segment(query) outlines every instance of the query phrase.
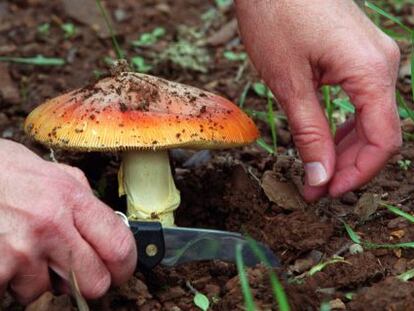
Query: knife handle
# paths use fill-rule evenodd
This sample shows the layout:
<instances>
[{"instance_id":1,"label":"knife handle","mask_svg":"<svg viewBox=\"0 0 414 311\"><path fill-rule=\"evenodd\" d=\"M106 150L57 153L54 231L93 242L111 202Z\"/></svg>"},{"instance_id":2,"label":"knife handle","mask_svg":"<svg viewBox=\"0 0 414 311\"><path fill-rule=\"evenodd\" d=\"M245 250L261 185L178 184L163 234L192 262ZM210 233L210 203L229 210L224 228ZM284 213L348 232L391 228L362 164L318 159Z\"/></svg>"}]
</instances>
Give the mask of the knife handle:
<instances>
[{"instance_id":1,"label":"knife handle","mask_svg":"<svg viewBox=\"0 0 414 311\"><path fill-rule=\"evenodd\" d=\"M165 253L165 245L163 231L161 223L157 222L153 222L132 221L130 224L130 228L136 240L138 253L138 266L137 268L141 269L141 268L149 270L153 268L161 262L164 257Z\"/></svg>"}]
</instances>

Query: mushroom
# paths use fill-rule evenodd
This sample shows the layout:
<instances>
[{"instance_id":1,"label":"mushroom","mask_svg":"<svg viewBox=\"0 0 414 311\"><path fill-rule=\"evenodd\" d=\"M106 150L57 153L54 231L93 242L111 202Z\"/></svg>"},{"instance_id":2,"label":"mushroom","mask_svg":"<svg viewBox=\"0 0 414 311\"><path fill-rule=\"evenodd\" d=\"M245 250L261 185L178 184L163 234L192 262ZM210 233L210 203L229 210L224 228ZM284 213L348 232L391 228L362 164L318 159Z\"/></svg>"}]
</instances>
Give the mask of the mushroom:
<instances>
[{"instance_id":1,"label":"mushroom","mask_svg":"<svg viewBox=\"0 0 414 311\"><path fill-rule=\"evenodd\" d=\"M120 194L127 194L127 215L130 220L158 220L166 226L174 225L173 211L180 205L180 195L175 186L169 162L168 149L175 148L211 149L235 147L251 143L258 137L258 131L252 120L234 104L223 97L188 86L148 75L130 72L122 72L114 76L103 79L94 84L70 92L52 99L37 107L27 118L25 124L25 131L36 140L50 147L78 151L122 152L122 162L118 176Z\"/></svg>"}]
</instances>

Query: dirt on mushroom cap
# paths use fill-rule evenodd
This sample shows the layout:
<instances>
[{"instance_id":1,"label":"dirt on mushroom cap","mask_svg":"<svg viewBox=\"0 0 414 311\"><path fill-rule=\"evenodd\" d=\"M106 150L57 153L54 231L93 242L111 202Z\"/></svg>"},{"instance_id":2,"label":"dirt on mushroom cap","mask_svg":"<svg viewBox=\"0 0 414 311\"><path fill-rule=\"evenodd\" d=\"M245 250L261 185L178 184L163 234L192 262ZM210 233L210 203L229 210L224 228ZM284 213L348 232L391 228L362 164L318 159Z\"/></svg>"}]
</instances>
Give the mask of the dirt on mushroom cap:
<instances>
[{"instance_id":1,"label":"dirt on mushroom cap","mask_svg":"<svg viewBox=\"0 0 414 311\"><path fill-rule=\"evenodd\" d=\"M52 147L90 151L107 151L141 149L163 149L176 147L207 148L223 148L243 145L253 142L258 136L258 131L251 119L235 105L223 97L188 86L147 75L129 72L124 72L116 76L103 79L92 85L64 94L37 107L27 118L25 124L25 131L37 140Z\"/></svg>"}]
</instances>

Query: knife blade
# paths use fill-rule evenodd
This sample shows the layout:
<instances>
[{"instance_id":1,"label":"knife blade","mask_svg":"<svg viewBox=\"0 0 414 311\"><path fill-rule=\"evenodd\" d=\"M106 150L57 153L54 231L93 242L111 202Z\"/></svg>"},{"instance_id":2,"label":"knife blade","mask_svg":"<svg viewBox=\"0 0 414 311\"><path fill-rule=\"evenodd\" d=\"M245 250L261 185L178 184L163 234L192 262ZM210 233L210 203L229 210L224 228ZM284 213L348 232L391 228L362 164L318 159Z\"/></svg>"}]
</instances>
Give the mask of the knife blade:
<instances>
[{"instance_id":1,"label":"knife blade","mask_svg":"<svg viewBox=\"0 0 414 311\"><path fill-rule=\"evenodd\" d=\"M236 247L240 244L242 248L242 257L246 266L256 266L260 261L250 247L245 237L238 233L216 230L194 228L176 227L162 227L159 222L149 222L129 221L129 225L136 239L138 248L138 268L151 269L159 264L166 266L176 266L184 263L208 260L219 260L236 263ZM272 267L277 267L281 265L278 260L271 250L265 245L256 241L258 247Z\"/></svg>"}]
</instances>

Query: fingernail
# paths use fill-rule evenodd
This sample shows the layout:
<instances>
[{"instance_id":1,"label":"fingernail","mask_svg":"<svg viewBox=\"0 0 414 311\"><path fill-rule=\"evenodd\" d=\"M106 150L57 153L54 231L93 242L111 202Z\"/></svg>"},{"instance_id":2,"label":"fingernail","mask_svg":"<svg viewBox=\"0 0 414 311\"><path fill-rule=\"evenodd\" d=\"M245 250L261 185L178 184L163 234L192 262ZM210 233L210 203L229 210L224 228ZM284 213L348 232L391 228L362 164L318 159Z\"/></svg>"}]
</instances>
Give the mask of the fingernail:
<instances>
[{"instance_id":1,"label":"fingernail","mask_svg":"<svg viewBox=\"0 0 414 311\"><path fill-rule=\"evenodd\" d=\"M318 162L309 162L311 163L306 163L304 166L308 185L313 186L318 186L324 184L327 180L328 178L327 173L322 163Z\"/></svg>"}]
</instances>

